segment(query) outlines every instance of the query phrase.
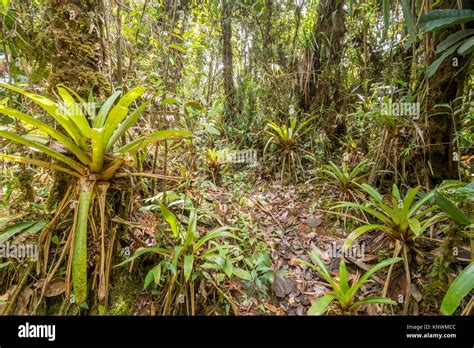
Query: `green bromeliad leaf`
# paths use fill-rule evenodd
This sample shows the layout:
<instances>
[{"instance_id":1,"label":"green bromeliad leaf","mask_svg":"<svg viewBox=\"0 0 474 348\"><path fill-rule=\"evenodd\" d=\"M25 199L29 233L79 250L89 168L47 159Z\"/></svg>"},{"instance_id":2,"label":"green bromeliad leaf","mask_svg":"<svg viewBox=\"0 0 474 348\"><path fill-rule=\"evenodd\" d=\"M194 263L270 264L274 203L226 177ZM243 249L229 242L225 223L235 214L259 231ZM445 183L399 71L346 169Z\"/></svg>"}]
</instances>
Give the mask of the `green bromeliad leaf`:
<instances>
[{"instance_id":1,"label":"green bromeliad leaf","mask_svg":"<svg viewBox=\"0 0 474 348\"><path fill-rule=\"evenodd\" d=\"M62 99L69 113L69 116L76 125L79 130L84 137L90 138L90 134L91 128L87 119L87 118L83 112L79 103L77 103L73 96L63 87L57 87L58 93Z\"/></svg>"},{"instance_id":2,"label":"green bromeliad leaf","mask_svg":"<svg viewBox=\"0 0 474 348\"><path fill-rule=\"evenodd\" d=\"M317 316L325 314L327 310L327 308L330 304L336 297L336 295L331 293L324 295L313 302L310 308L307 313L309 315L313 315Z\"/></svg>"},{"instance_id":3,"label":"green bromeliad leaf","mask_svg":"<svg viewBox=\"0 0 474 348\"><path fill-rule=\"evenodd\" d=\"M190 132L183 130L170 129L164 130L157 131L145 136L140 137L118 149L116 152L122 154L131 154L135 153L141 149L156 141L161 140L177 138L189 138L192 136Z\"/></svg>"},{"instance_id":4,"label":"green bromeliad leaf","mask_svg":"<svg viewBox=\"0 0 474 348\"><path fill-rule=\"evenodd\" d=\"M440 310L442 315L449 315L453 314L460 304L461 300L471 292L474 287L474 263L471 262L455 279L449 288L443 299Z\"/></svg>"},{"instance_id":5,"label":"green bromeliad leaf","mask_svg":"<svg viewBox=\"0 0 474 348\"><path fill-rule=\"evenodd\" d=\"M41 107L59 123L74 141L78 145L86 151L87 147L86 139L80 135L81 133L77 126L69 116L65 114L63 108L59 105L53 101L45 97L36 94L30 93L4 83L0 83L0 86L6 88L24 95L30 99L35 103Z\"/></svg>"},{"instance_id":6,"label":"green bromeliad leaf","mask_svg":"<svg viewBox=\"0 0 474 348\"><path fill-rule=\"evenodd\" d=\"M40 151L55 158L60 161L66 164L76 171L82 175L85 173L84 168L77 162L69 157L62 154L48 147L32 141L22 136L9 132L0 130L0 136Z\"/></svg>"},{"instance_id":7,"label":"green bromeliad leaf","mask_svg":"<svg viewBox=\"0 0 474 348\"><path fill-rule=\"evenodd\" d=\"M24 122L36 127L58 141L74 154L75 154L80 161L85 165L87 165L90 163L90 159L84 151L80 148L68 137L62 133L39 120L35 118L20 112L4 105L0 105L0 113L4 114L17 119Z\"/></svg>"},{"instance_id":8,"label":"green bromeliad leaf","mask_svg":"<svg viewBox=\"0 0 474 348\"><path fill-rule=\"evenodd\" d=\"M434 194L436 202L448 216L460 224L466 226L471 224L471 220L452 202L442 194L436 190Z\"/></svg>"}]
</instances>

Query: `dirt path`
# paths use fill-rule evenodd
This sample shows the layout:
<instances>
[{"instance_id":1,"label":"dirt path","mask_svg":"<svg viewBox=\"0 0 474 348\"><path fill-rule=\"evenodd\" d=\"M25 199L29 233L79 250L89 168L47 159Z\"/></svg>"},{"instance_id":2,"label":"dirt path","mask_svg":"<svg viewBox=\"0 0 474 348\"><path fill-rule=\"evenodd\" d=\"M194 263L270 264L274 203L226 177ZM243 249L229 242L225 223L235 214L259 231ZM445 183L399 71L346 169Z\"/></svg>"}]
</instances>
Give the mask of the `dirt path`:
<instances>
[{"instance_id":1,"label":"dirt path","mask_svg":"<svg viewBox=\"0 0 474 348\"><path fill-rule=\"evenodd\" d=\"M335 216L324 212L319 204L321 196L329 193L307 184L298 186L283 186L275 183L261 191L243 192L252 206L252 215L262 231L262 237L268 247L276 275L271 298L263 304L268 314L287 315L305 315L313 300L330 290L327 283L316 272L305 265L297 261L298 257L310 261L309 254L311 250L315 250L328 267L333 276L337 276L339 264L339 253L347 232L334 226ZM349 265L355 271L363 272L369 268L368 262L377 258L376 251L381 246L382 236L372 235L366 239L367 248L360 259L352 259ZM367 294L384 284L381 280L374 276L374 283L363 289ZM247 307L247 313L252 314L252 310Z\"/></svg>"},{"instance_id":2,"label":"dirt path","mask_svg":"<svg viewBox=\"0 0 474 348\"><path fill-rule=\"evenodd\" d=\"M263 243L272 261L272 268L275 273L275 281L267 296L259 296L255 294L251 297L246 296L244 287L233 282L230 286L234 289L232 295L240 315L305 315L313 300L330 290L327 283L312 269L297 261L298 257L310 261L309 254L311 250L315 250L328 267L333 276L337 276L339 264L338 252L348 232L335 227L335 216L321 210L321 197L325 198L332 193L307 184L296 186L282 186L278 183L261 182L252 186L248 185L239 189L233 188L231 192L225 188L212 185L196 188L193 199L210 217L213 222L241 228L235 222L244 219L241 237L247 241L251 239L257 240L250 251L254 248L256 243ZM365 263L377 257L367 249L363 259L358 261L356 266L350 265L353 269L363 270L368 267ZM370 245L377 245L377 238L371 237Z\"/></svg>"},{"instance_id":3,"label":"dirt path","mask_svg":"<svg viewBox=\"0 0 474 348\"><path fill-rule=\"evenodd\" d=\"M319 251L321 256L326 263L331 261L328 252L334 243L342 244L342 238L338 236L338 232L333 230L332 224L328 222L323 213L317 210L314 203L317 199L317 193L313 187L306 185L303 192L302 187L284 186L275 183L261 192L253 191L244 193L250 203L252 210L251 214L262 231L261 237L267 245L272 261L273 268L276 273L275 281L272 287L273 293L264 306L269 314L286 315L301 315L305 314L312 301L328 290L316 273L305 265L295 261L299 258L307 259L310 251L314 249ZM251 308L242 307L248 312L253 312ZM336 266L334 262L330 264L330 270Z\"/></svg>"}]
</instances>

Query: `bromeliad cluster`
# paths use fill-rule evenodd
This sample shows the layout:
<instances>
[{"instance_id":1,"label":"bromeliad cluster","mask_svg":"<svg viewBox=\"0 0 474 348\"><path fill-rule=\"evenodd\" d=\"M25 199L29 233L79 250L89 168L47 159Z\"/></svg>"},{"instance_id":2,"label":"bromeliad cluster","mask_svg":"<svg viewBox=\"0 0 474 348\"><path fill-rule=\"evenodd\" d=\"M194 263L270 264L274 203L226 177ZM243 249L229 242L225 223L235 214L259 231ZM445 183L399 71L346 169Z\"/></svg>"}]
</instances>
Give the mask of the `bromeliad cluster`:
<instances>
[{"instance_id":1,"label":"bromeliad cluster","mask_svg":"<svg viewBox=\"0 0 474 348\"><path fill-rule=\"evenodd\" d=\"M101 253L99 263L99 276L98 297L100 301L107 298L108 290L108 271L110 267L113 242L105 249L106 216L110 210L106 198L108 189L120 170L136 153L150 144L159 140L187 138L191 136L189 132L182 130L161 130L137 138L122 146L118 146L118 141L137 121L150 102L143 103L131 113L129 108L145 91L144 87L133 88L121 97L121 91L112 94L97 111L92 97L87 102L65 86L57 85L57 92L62 100L54 101L42 96L25 91L0 82L0 86L24 95L47 112L62 129L58 130L41 121L36 117L30 116L8 106L4 103L0 105L0 113L14 118L36 128L40 134L45 134L50 137L46 142L35 136L21 135L5 129L0 129L0 136L38 151L53 158L53 162L6 154L0 154L0 160L18 162L56 170L68 174L78 180L71 180L70 195L64 198L62 204L77 201L71 233L66 245L71 248L67 272L68 279L72 276L72 282L76 303L82 304L86 302L88 289L87 282L88 260L87 255L88 221L93 222L91 227L99 226ZM40 239L42 243L44 272L46 270L51 228L45 228ZM62 210L57 208L58 215Z\"/></svg>"}]
</instances>

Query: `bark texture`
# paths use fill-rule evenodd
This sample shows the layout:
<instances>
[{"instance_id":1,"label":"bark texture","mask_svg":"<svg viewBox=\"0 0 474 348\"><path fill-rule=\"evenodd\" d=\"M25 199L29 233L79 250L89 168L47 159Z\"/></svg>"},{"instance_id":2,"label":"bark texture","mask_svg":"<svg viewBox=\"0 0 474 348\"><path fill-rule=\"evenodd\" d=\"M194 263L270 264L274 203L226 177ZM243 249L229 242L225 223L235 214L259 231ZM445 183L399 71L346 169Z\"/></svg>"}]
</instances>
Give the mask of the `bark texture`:
<instances>
[{"instance_id":1,"label":"bark texture","mask_svg":"<svg viewBox=\"0 0 474 348\"><path fill-rule=\"evenodd\" d=\"M49 0L49 20L47 32L48 37L47 44L50 53L51 71L48 83L52 91L57 84L61 83L72 89L82 97L87 97L92 89L95 96L104 97L110 94L110 85L101 71L104 59L103 50L101 44L101 32L99 22L99 15L102 11L102 2L98 0L73 0L69 1L59 0Z\"/></svg>"}]
</instances>

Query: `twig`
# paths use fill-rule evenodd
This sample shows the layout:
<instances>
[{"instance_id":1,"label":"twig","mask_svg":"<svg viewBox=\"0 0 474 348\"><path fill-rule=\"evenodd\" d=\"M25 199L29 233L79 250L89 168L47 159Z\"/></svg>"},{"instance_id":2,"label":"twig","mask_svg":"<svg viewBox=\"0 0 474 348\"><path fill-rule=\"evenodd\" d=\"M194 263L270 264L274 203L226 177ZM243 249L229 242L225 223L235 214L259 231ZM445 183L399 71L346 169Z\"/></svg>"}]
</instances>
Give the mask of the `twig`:
<instances>
[{"instance_id":1,"label":"twig","mask_svg":"<svg viewBox=\"0 0 474 348\"><path fill-rule=\"evenodd\" d=\"M11 299L8 304L4 310L2 314L5 315L11 315L15 307L16 302L18 297L22 290L29 276L31 271L33 268L34 263L29 263L28 267L16 288Z\"/></svg>"},{"instance_id":2,"label":"twig","mask_svg":"<svg viewBox=\"0 0 474 348\"><path fill-rule=\"evenodd\" d=\"M284 229L280 223L271 212L271 211L266 208L258 199L250 194L251 193L246 192L248 196L249 199L253 201L256 205L266 213L270 215L271 217L279 227L281 230L285 230Z\"/></svg>"},{"instance_id":3,"label":"twig","mask_svg":"<svg viewBox=\"0 0 474 348\"><path fill-rule=\"evenodd\" d=\"M365 271L368 271L371 267L363 262L350 257L345 256L345 260L346 259L358 267ZM374 275L371 276L371 277L374 281L383 286L384 286L385 282L376 276Z\"/></svg>"},{"instance_id":4,"label":"twig","mask_svg":"<svg viewBox=\"0 0 474 348\"><path fill-rule=\"evenodd\" d=\"M118 173L114 175L117 178L131 176L140 176L152 178L156 178L166 180L174 181L178 182L184 179L182 177L168 176L152 173Z\"/></svg>"},{"instance_id":5,"label":"twig","mask_svg":"<svg viewBox=\"0 0 474 348\"><path fill-rule=\"evenodd\" d=\"M385 283L382 294L382 297L386 297L386 296L390 282L393 270L395 264L394 263L390 265ZM401 250L401 245L397 240L396 242L392 258L398 257L399 254ZM381 308L381 311L383 311L384 307L383 303L380 308Z\"/></svg>"},{"instance_id":6,"label":"twig","mask_svg":"<svg viewBox=\"0 0 474 348\"><path fill-rule=\"evenodd\" d=\"M333 214L339 215L347 217L351 217L349 218L356 220L365 224L368 222L356 217L352 215L338 212L325 210L321 209L314 209L317 211Z\"/></svg>"}]
</instances>

